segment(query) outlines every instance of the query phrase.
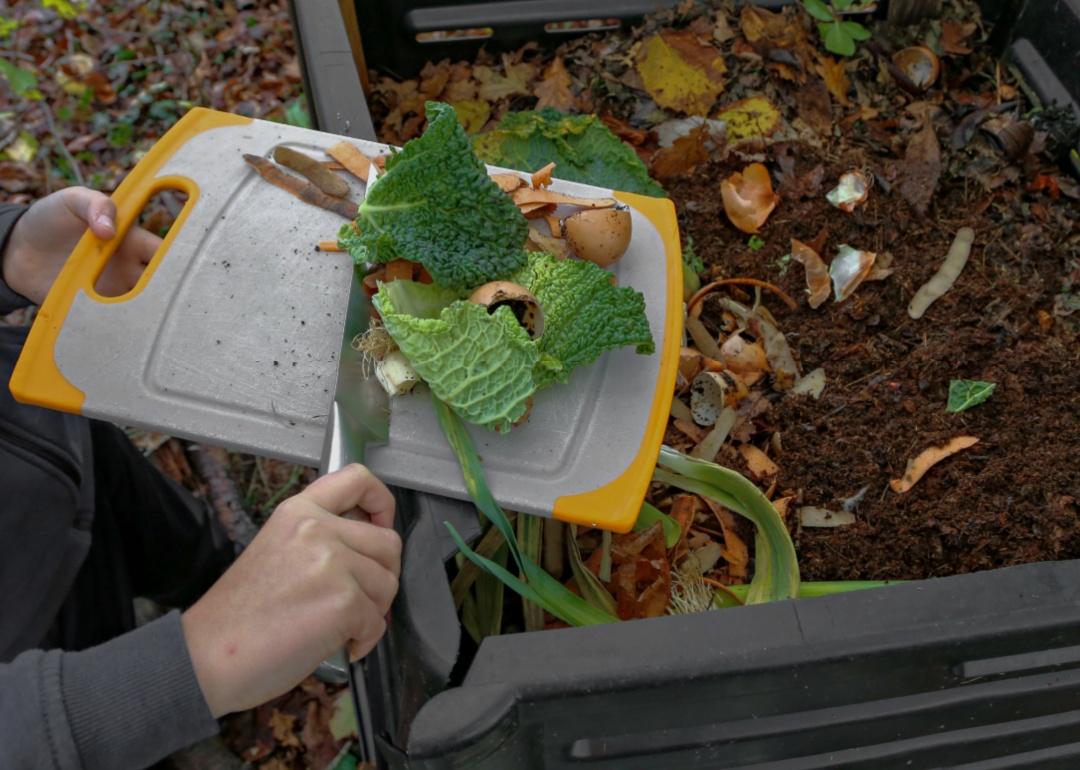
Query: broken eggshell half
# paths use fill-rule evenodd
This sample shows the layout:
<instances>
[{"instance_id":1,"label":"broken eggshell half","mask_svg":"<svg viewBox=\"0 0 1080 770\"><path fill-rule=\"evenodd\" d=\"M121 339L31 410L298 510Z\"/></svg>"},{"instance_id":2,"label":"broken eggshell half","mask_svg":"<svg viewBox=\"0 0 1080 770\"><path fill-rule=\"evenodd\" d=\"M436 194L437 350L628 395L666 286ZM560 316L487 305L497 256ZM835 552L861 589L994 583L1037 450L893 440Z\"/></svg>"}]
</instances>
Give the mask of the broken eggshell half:
<instances>
[{"instance_id":1,"label":"broken eggshell half","mask_svg":"<svg viewBox=\"0 0 1080 770\"><path fill-rule=\"evenodd\" d=\"M702 426L710 426L715 424L725 405L725 396L727 388L727 382L720 373L707 371L703 371L694 378L691 387L691 412L695 423Z\"/></svg>"},{"instance_id":2,"label":"broken eggshell half","mask_svg":"<svg viewBox=\"0 0 1080 770\"><path fill-rule=\"evenodd\" d=\"M620 208L582 209L564 218L561 223L561 231L569 247L576 255L601 267L609 267L624 255L630 243L632 232L632 221L630 212L626 207Z\"/></svg>"},{"instance_id":3,"label":"broken eggshell half","mask_svg":"<svg viewBox=\"0 0 1080 770\"><path fill-rule=\"evenodd\" d=\"M867 200L872 182L870 178L860 170L854 170L841 175L837 186L826 194L826 198L831 205L843 211L850 213Z\"/></svg>"},{"instance_id":4,"label":"broken eggshell half","mask_svg":"<svg viewBox=\"0 0 1080 770\"><path fill-rule=\"evenodd\" d=\"M933 51L924 46L912 46L896 52L892 58L895 65L899 68L910 84L920 91L924 91L928 89L935 83L939 76L941 67L939 58Z\"/></svg>"},{"instance_id":5,"label":"broken eggshell half","mask_svg":"<svg viewBox=\"0 0 1080 770\"><path fill-rule=\"evenodd\" d=\"M493 313L501 306L508 305L520 324L526 329L532 339L536 339L542 336L544 329L544 318L542 309L536 297L524 287L508 281L494 281L483 285L476 289L470 297L468 301L485 306L489 313Z\"/></svg>"}]
</instances>

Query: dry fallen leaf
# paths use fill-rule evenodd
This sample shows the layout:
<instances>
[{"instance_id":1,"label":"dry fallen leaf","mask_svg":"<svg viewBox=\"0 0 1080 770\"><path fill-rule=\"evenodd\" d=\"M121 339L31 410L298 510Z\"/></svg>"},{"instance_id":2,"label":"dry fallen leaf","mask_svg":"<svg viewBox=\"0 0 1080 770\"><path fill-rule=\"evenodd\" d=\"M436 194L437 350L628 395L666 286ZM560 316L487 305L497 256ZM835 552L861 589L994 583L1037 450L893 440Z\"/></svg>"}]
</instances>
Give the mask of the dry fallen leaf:
<instances>
[{"instance_id":1,"label":"dry fallen leaf","mask_svg":"<svg viewBox=\"0 0 1080 770\"><path fill-rule=\"evenodd\" d=\"M637 72L647 93L662 107L690 114L707 115L724 87L725 63L720 53L714 46L701 42L691 30L678 31L667 29L648 38L642 43L637 59Z\"/></svg>"},{"instance_id":2,"label":"dry fallen leaf","mask_svg":"<svg viewBox=\"0 0 1080 770\"><path fill-rule=\"evenodd\" d=\"M942 32L940 40L941 49L945 54L966 55L972 53L972 48L963 42L976 31L978 25L974 22L961 22L953 20L942 21Z\"/></svg>"},{"instance_id":3,"label":"dry fallen leaf","mask_svg":"<svg viewBox=\"0 0 1080 770\"><path fill-rule=\"evenodd\" d=\"M668 179L686 174L699 165L708 161L710 155L707 145L709 134L709 127L703 124L686 135L678 138L671 147L662 148L653 155L651 166L652 175L658 179Z\"/></svg>"},{"instance_id":4,"label":"dry fallen leaf","mask_svg":"<svg viewBox=\"0 0 1080 770\"><path fill-rule=\"evenodd\" d=\"M829 91L839 104L849 108L852 104L848 96L851 86L843 60L837 60L822 54L815 69L823 79Z\"/></svg>"},{"instance_id":5,"label":"dry fallen leaf","mask_svg":"<svg viewBox=\"0 0 1080 770\"><path fill-rule=\"evenodd\" d=\"M734 102L724 107L715 118L725 124L727 140L732 144L749 139L760 139L772 135L779 126L780 112L766 97L756 96Z\"/></svg>"},{"instance_id":6,"label":"dry fallen leaf","mask_svg":"<svg viewBox=\"0 0 1080 770\"><path fill-rule=\"evenodd\" d=\"M565 67L562 57L556 56L545 68L538 83L534 86L533 91L538 99L536 109L551 107L566 112L571 111L574 106L575 99L571 90L572 82L571 76Z\"/></svg>"},{"instance_id":7,"label":"dry fallen leaf","mask_svg":"<svg viewBox=\"0 0 1080 770\"><path fill-rule=\"evenodd\" d=\"M729 219L737 228L747 233L756 233L765 222L778 203L780 198L774 194L768 170L762 163L752 163L741 172L735 172L721 183L721 191L724 208Z\"/></svg>"},{"instance_id":8,"label":"dry fallen leaf","mask_svg":"<svg viewBox=\"0 0 1080 770\"><path fill-rule=\"evenodd\" d=\"M910 139L906 150L902 166L902 180L898 188L902 196L920 216L925 216L937 185L942 169L940 149L931 119L927 118L925 126Z\"/></svg>"},{"instance_id":9,"label":"dry fallen leaf","mask_svg":"<svg viewBox=\"0 0 1080 770\"><path fill-rule=\"evenodd\" d=\"M536 65L529 63L520 63L514 64L504 63L504 73L498 72L496 68L484 65L477 65L473 67L473 75L479 83L478 94L480 99L490 102L495 102L508 97L519 95L526 95L530 93L529 84L535 73Z\"/></svg>"},{"instance_id":10,"label":"dry fallen leaf","mask_svg":"<svg viewBox=\"0 0 1080 770\"><path fill-rule=\"evenodd\" d=\"M818 308L828 300L830 293L830 279L828 269L816 250L796 239L791 239L791 254L793 259L803 265L805 269L810 308Z\"/></svg>"},{"instance_id":11,"label":"dry fallen leaf","mask_svg":"<svg viewBox=\"0 0 1080 770\"><path fill-rule=\"evenodd\" d=\"M274 738L283 746L300 748L301 744L296 734L295 729L296 716L292 714L287 714L277 709L274 709L269 720L269 724L273 732Z\"/></svg>"},{"instance_id":12,"label":"dry fallen leaf","mask_svg":"<svg viewBox=\"0 0 1080 770\"><path fill-rule=\"evenodd\" d=\"M751 475L758 479L774 476L778 472L779 468L762 450L751 444L741 444L738 449L743 458L746 462Z\"/></svg>"},{"instance_id":13,"label":"dry fallen leaf","mask_svg":"<svg viewBox=\"0 0 1080 770\"><path fill-rule=\"evenodd\" d=\"M895 493L904 493L911 489L923 476L929 469L939 462L954 454L978 443L979 439L971 436L959 436L952 439L942 447L931 447L923 451L913 459L908 461L903 477L899 479L893 479L889 483Z\"/></svg>"}]
</instances>

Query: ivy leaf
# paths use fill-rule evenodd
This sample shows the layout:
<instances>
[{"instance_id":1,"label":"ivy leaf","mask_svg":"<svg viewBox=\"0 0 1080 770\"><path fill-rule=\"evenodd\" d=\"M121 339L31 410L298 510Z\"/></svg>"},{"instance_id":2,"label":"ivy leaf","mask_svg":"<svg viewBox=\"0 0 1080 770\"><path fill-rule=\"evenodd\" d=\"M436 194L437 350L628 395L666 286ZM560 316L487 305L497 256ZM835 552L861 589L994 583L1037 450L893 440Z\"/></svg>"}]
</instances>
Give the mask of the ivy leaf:
<instances>
[{"instance_id":1,"label":"ivy leaf","mask_svg":"<svg viewBox=\"0 0 1080 770\"><path fill-rule=\"evenodd\" d=\"M830 22L834 20L834 16L826 4L820 0L802 0L803 5L808 14L822 22Z\"/></svg>"},{"instance_id":2,"label":"ivy leaf","mask_svg":"<svg viewBox=\"0 0 1080 770\"><path fill-rule=\"evenodd\" d=\"M818 25L821 31L824 39L825 47L831 52L844 56L850 56L854 54L856 49L855 42L840 22L835 22L831 23Z\"/></svg>"},{"instance_id":3,"label":"ivy leaf","mask_svg":"<svg viewBox=\"0 0 1080 770\"><path fill-rule=\"evenodd\" d=\"M957 413L965 411L986 401L992 394L996 388L996 383L984 381L964 380L952 380L950 384L947 407L947 413Z\"/></svg>"},{"instance_id":4,"label":"ivy leaf","mask_svg":"<svg viewBox=\"0 0 1080 770\"><path fill-rule=\"evenodd\" d=\"M862 41L870 39L871 33L866 27L859 23L851 21L842 21L841 25L845 32L855 41Z\"/></svg>"}]
</instances>

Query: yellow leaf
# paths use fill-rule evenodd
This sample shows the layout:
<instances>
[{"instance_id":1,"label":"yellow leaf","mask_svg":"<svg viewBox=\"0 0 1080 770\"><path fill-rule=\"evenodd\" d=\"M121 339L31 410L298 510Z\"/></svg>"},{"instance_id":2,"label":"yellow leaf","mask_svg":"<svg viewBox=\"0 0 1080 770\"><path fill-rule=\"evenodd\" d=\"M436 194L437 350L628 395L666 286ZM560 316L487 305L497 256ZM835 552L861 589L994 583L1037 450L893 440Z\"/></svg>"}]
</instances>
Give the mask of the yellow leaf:
<instances>
[{"instance_id":1,"label":"yellow leaf","mask_svg":"<svg viewBox=\"0 0 1080 770\"><path fill-rule=\"evenodd\" d=\"M720 52L712 46L702 42L689 30L674 31L666 29L643 42L637 58L637 70L646 91L661 107L696 115L707 115L724 87L725 64Z\"/></svg>"},{"instance_id":2,"label":"yellow leaf","mask_svg":"<svg viewBox=\"0 0 1080 770\"><path fill-rule=\"evenodd\" d=\"M19 136L6 147L6 156L11 160L23 163L31 163L36 157L39 145L38 141L30 134L25 130L20 132Z\"/></svg>"},{"instance_id":3,"label":"yellow leaf","mask_svg":"<svg viewBox=\"0 0 1080 770\"><path fill-rule=\"evenodd\" d=\"M466 100L451 103L457 114L458 119L467 134L472 134L480 132L486 124L490 116L490 106L488 102L480 100Z\"/></svg>"},{"instance_id":4,"label":"yellow leaf","mask_svg":"<svg viewBox=\"0 0 1080 770\"><path fill-rule=\"evenodd\" d=\"M776 107L765 97L752 97L731 104L717 115L717 119L725 122L728 142L734 143L751 138L761 138L771 135L778 127L780 115Z\"/></svg>"}]
</instances>

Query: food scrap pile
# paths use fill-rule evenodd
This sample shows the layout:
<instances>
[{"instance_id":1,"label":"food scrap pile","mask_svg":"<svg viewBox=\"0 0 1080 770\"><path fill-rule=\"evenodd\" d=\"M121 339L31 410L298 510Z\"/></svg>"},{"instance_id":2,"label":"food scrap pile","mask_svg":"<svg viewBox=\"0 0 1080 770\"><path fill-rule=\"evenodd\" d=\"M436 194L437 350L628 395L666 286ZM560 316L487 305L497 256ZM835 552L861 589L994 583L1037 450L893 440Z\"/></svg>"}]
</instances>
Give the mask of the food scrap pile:
<instances>
[{"instance_id":1,"label":"food scrap pile","mask_svg":"<svg viewBox=\"0 0 1080 770\"><path fill-rule=\"evenodd\" d=\"M583 36L546 53L534 45L499 56L481 53L475 62L432 62L413 80L376 79L374 105L381 139L400 143L423 128L423 100L437 98L454 104L482 159L531 172L556 160L554 175L618 187L617 178L649 195L626 156L577 150L602 127L619 137L677 206L686 254L687 336L666 444L746 473L769 496L796 541L802 575L808 581L913 579L1080 555L1079 468L1068 460L1080 446L1080 386L1070 373L1076 364L1080 280L1079 189L1069 170L1079 130L1071 112L1039 103L1023 81L988 50L993 31L972 2L946 2L942 16L899 28L864 15L848 56L830 50L816 4L774 11L716 3L685 3L630 30ZM544 531L544 567L585 596L602 589L624 619L737 602L754 565L752 526L707 499L657 484L651 490L655 524L630 535ZM522 621L507 615L504 629Z\"/></svg>"}]
</instances>

